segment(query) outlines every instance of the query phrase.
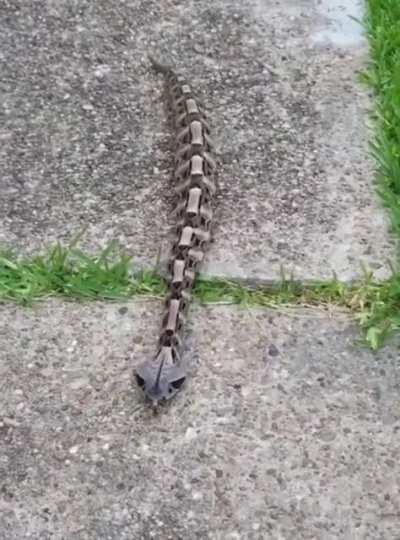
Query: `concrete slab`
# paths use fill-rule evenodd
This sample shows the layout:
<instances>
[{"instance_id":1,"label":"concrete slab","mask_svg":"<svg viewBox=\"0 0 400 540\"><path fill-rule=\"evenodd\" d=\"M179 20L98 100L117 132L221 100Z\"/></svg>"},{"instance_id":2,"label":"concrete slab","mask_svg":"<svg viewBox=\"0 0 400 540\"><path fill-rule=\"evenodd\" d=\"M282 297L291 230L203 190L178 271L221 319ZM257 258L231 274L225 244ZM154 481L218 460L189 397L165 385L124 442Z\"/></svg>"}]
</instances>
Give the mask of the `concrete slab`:
<instances>
[{"instance_id":1,"label":"concrete slab","mask_svg":"<svg viewBox=\"0 0 400 540\"><path fill-rule=\"evenodd\" d=\"M357 1L275 0L222 1L186 0L107 2L29 1L1 3L1 127L0 240L30 252L57 240L67 240L87 224L86 248L94 249L116 237L132 252L138 264L153 265L160 245L168 246L168 212L172 206L169 181L169 158L165 153L169 136L163 108L162 83L150 72L146 54L151 51L176 63L201 90L210 110L221 164L216 239L203 271L210 274L268 281L278 278L281 263L302 280L331 277L333 269L341 279L350 280L360 275L360 262L370 266L379 278L387 274L386 260L394 254L383 213L378 209L371 185L371 163L367 160L365 123L368 98L355 80L367 53L354 25L348 24L347 13L357 15Z\"/></svg>"},{"instance_id":2,"label":"concrete slab","mask_svg":"<svg viewBox=\"0 0 400 540\"><path fill-rule=\"evenodd\" d=\"M131 367L153 351L159 304L139 303L80 306L53 302L28 310L2 306L0 314L0 538L6 540L65 538L69 540L98 539L258 539L266 538L305 539L398 540L400 481L397 471L400 458L400 392L399 341L375 355L354 345L359 333L342 313L334 313L336 319L317 311L245 311L224 306L195 309L193 315L194 326L189 345L194 375L185 391L158 417L153 417L142 404L138 392L130 386Z\"/></svg>"}]
</instances>

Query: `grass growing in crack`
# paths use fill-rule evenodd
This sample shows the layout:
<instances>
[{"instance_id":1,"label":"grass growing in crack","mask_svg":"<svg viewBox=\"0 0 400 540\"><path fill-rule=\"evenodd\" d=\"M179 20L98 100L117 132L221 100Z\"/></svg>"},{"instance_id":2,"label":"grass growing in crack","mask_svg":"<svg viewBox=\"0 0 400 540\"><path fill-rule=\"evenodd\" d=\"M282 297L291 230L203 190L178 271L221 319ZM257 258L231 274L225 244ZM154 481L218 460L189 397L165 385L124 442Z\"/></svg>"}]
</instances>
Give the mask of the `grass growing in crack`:
<instances>
[{"instance_id":1,"label":"grass growing in crack","mask_svg":"<svg viewBox=\"0 0 400 540\"><path fill-rule=\"evenodd\" d=\"M43 255L22 259L10 252L0 252L0 302L13 302L29 306L38 300L53 296L77 300L122 300L138 296L163 298L166 292L166 285L160 277L150 272L131 273L131 259L121 251L116 243L112 243L98 255L89 256L73 246L67 247L58 244ZM378 348L384 335L400 324L400 316L395 317L395 309L400 293L400 276L395 276L386 282L375 284L367 274L363 281L356 285L347 285L335 280L305 285L284 278L275 286L252 287L226 280L198 279L194 289L194 299L202 303L225 303L261 307L296 306L343 307L351 311L364 329L367 343L374 349Z\"/></svg>"},{"instance_id":2,"label":"grass growing in crack","mask_svg":"<svg viewBox=\"0 0 400 540\"><path fill-rule=\"evenodd\" d=\"M21 259L9 252L0 252L0 301L11 301L22 304L29 304L38 299L50 296L61 296L65 298L84 300L94 300L98 299L113 300L127 298L137 295L162 296L165 292L165 285L151 273L143 272L135 276L130 276L131 258L120 251L116 243L112 243L97 256L90 256L73 247L63 247L59 243L44 255L36 256L31 259Z\"/></svg>"}]
</instances>

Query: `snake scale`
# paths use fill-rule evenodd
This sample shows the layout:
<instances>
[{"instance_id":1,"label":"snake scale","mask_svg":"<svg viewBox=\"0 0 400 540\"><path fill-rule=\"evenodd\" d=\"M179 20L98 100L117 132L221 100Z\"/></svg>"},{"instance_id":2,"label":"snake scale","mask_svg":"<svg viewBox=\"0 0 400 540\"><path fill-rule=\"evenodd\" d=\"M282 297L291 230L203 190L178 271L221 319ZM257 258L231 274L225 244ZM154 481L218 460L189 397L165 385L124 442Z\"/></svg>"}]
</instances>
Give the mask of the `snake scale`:
<instances>
[{"instance_id":1,"label":"snake scale","mask_svg":"<svg viewBox=\"0 0 400 540\"><path fill-rule=\"evenodd\" d=\"M155 356L141 364L135 370L136 381L148 400L156 407L158 403L172 398L182 387L186 379L187 372L182 359L182 335L194 284L199 266L204 257L205 250L210 241L210 230L212 219L212 203L216 190L215 180L216 164L213 154L213 144L210 137L210 129L203 106L184 77L178 74L171 68L149 57L155 71L164 75L169 104L172 113L175 143L174 156L174 173L175 191L178 199L175 213L177 220L171 256L168 265L168 291L160 336Z\"/></svg>"}]
</instances>

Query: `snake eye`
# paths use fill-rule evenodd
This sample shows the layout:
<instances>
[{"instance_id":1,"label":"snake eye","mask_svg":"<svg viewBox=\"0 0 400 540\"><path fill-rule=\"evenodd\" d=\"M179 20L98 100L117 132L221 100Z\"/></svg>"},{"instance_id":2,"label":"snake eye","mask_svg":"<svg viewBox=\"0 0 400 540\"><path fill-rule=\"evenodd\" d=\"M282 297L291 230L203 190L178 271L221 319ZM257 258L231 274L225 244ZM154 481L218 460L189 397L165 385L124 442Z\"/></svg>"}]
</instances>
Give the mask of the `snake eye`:
<instances>
[{"instance_id":1,"label":"snake eye","mask_svg":"<svg viewBox=\"0 0 400 540\"><path fill-rule=\"evenodd\" d=\"M135 374L136 381L138 385L140 388L144 388L145 384L145 380L137 374Z\"/></svg>"},{"instance_id":2,"label":"snake eye","mask_svg":"<svg viewBox=\"0 0 400 540\"><path fill-rule=\"evenodd\" d=\"M185 380L185 377L182 377L182 378L175 380L170 383L174 390L178 390L183 384Z\"/></svg>"}]
</instances>

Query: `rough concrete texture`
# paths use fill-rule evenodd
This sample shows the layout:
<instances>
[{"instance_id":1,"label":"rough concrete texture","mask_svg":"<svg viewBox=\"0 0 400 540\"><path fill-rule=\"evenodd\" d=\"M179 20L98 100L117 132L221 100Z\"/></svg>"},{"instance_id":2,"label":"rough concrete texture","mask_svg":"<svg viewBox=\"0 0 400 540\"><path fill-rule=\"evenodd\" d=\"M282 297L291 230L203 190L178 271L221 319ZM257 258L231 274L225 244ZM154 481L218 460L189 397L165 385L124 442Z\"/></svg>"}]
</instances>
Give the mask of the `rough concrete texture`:
<instances>
[{"instance_id":1,"label":"rough concrete texture","mask_svg":"<svg viewBox=\"0 0 400 540\"><path fill-rule=\"evenodd\" d=\"M371 166L366 157L365 114L369 100L357 81L357 71L362 69L366 48L347 16L357 5L357 1L275 0L190 0L138 1L3 0L0 5L1 47L0 163L2 175L0 187L0 241L30 252L57 240L69 240L87 224L86 247L94 249L117 237L140 264L154 265L159 245L168 246L168 213L172 207L168 146L169 134L163 108L162 83L150 70L146 56L149 51L174 63L198 88L211 113L220 166L220 189L214 243L203 271L210 274L264 280L277 279L282 264L299 279L326 278L335 270L340 279L352 279L360 274L360 262L372 267L378 278L386 275L386 260L393 253L383 214L378 208L371 185Z\"/></svg>"},{"instance_id":2,"label":"rough concrete texture","mask_svg":"<svg viewBox=\"0 0 400 540\"><path fill-rule=\"evenodd\" d=\"M300 539L399 540L400 479L397 471L400 458L400 391L399 342L375 355L355 345L359 333L341 313L335 313L335 320L323 313L310 311L271 312L238 310L224 306L195 309L196 325L191 335L187 357L192 359L192 375L185 390L156 418L142 403L140 392L130 384L132 366L153 352L158 304L144 303L80 306L52 302L31 310L9 307L0 308L0 417L0 538L5 540L38 539L231 539Z\"/></svg>"}]
</instances>

